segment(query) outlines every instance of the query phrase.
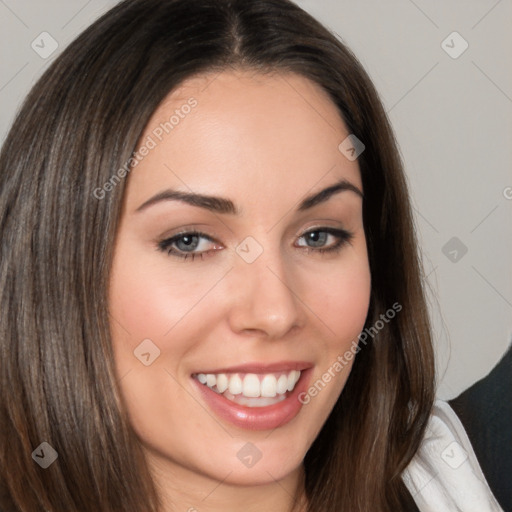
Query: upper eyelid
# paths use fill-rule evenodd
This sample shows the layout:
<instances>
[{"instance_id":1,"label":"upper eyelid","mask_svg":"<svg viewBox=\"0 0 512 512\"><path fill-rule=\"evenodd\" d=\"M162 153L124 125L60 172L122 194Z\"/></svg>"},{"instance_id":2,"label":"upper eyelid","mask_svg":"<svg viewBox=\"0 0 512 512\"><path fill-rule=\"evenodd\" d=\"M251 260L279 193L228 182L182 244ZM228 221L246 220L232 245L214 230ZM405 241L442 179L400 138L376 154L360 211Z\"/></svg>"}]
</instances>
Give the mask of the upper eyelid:
<instances>
[{"instance_id":1,"label":"upper eyelid","mask_svg":"<svg viewBox=\"0 0 512 512\"><path fill-rule=\"evenodd\" d=\"M163 238L162 241L166 241L173 240L181 236L188 235L193 235L200 236L206 238L211 241L216 241L214 237L208 234L196 229L190 228L191 229L186 229L179 232ZM347 229L339 227L335 227L323 225L319 226L310 227L305 230L295 233L295 236L299 237L315 231L324 231L329 232L333 231L338 232L343 232L350 233Z\"/></svg>"},{"instance_id":2,"label":"upper eyelid","mask_svg":"<svg viewBox=\"0 0 512 512\"><path fill-rule=\"evenodd\" d=\"M183 236L188 235L199 236L200 238L204 238L213 243L220 243L213 237L201 231L193 229L186 229L163 239L158 244L159 246L170 245ZM323 225L325 226L317 226L308 228L296 235L299 239L312 232L319 231L323 231L335 236L339 237L341 233L346 236L348 242L353 237L353 233L343 228L337 228Z\"/></svg>"}]
</instances>

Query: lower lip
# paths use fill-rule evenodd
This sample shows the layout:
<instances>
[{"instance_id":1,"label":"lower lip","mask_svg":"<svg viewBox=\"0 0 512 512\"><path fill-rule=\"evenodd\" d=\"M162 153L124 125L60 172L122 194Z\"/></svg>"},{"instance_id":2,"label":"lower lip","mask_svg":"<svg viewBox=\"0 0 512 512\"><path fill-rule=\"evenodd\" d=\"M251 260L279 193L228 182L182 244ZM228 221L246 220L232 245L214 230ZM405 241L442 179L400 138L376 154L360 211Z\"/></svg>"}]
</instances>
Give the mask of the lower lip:
<instances>
[{"instance_id":1,"label":"lower lip","mask_svg":"<svg viewBox=\"0 0 512 512\"><path fill-rule=\"evenodd\" d=\"M237 404L210 389L207 385L201 383L194 378L192 379L198 387L204 399L211 410L223 419L240 428L251 430L265 430L274 429L283 426L295 418L300 411L303 405L299 399L299 395L307 389L308 382L312 368L305 369L307 370L302 370L300 378L292 392L289 393L285 399L273 405L262 407L248 407Z\"/></svg>"}]
</instances>

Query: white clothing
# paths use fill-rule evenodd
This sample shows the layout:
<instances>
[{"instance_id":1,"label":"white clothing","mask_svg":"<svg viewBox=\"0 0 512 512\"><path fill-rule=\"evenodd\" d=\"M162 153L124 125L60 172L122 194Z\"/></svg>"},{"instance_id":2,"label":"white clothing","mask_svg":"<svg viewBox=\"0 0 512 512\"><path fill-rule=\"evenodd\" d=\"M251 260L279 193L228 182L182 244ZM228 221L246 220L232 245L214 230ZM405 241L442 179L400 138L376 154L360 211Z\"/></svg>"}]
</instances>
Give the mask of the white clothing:
<instances>
[{"instance_id":1,"label":"white clothing","mask_svg":"<svg viewBox=\"0 0 512 512\"><path fill-rule=\"evenodd\" d=\"M413 497L420 511L427 512L503 512L489 488L463 426L451 407L444 401L436 400L423 441L418 451L402 475L403 480Z\"/></svg>"}]
</instances>

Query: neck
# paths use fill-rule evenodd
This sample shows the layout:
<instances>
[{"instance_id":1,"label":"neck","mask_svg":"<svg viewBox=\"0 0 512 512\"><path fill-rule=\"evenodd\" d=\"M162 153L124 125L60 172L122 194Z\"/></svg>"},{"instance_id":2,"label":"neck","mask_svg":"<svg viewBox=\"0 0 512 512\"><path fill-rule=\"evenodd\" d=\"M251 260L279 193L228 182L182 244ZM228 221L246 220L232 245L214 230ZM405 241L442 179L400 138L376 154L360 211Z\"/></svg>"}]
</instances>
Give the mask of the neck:
<instances>
[{"instance_id":1,"label":"neck","mask_svg":"<svg viewBox=\"0 0 512 512\"><path fill-rule=\"evenodd\" d=\"M268 482L254 485L238 485L230 480L231 472L221 475L216 479L180 466L167 459L159 458L153 455L147 457L158 491L161 497L162 507L161 512L238 512L242 510L246 512L306 512L306 502L304 490L304 466L300 466L280 480L273 479L270 474Z\"/></svg>"}]
</instances>

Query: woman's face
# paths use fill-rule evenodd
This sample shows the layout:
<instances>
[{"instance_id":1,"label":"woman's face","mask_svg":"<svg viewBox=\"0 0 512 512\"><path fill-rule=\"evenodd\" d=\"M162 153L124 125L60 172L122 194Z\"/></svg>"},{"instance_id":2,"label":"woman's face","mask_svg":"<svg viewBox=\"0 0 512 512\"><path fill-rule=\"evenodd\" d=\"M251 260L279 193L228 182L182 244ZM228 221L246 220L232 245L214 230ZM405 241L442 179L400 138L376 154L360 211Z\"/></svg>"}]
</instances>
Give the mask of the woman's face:
<instances>
[{"instance_id":1,"label":"woman's face","mask_svg":"<svg viewBox=\"0 0 512 512\"><path fill-rule=\"evenodd\" d=\"M137 154L140 159L129 175L115 248L110 293L110 308L116 368L131 421L148 455L160 471L242 484L273 482L300 471L301 463L344 387L352 365L356 339L363 328L369 304L370 276L362 217L362 186L357 160L347 158L338 147L349 134L335 106L319 86L296 74L261 75L237 70L191 78L171 94L155 112L144 133Z\"/></svg>"}]
</instances>

